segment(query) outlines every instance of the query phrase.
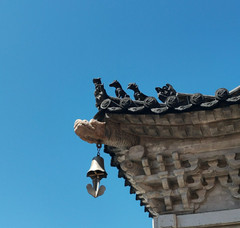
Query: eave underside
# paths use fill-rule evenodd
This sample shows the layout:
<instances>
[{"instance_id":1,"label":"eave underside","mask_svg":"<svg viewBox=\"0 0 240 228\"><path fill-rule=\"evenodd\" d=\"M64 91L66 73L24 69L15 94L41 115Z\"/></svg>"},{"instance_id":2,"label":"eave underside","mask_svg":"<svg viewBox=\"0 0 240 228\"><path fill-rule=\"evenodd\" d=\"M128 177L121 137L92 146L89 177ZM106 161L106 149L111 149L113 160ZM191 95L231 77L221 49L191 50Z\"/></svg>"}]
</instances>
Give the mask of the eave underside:
<instances>
[{"instance_id":1,"label":"eave underside","mask_svg":"<svg viewBox=\"0 0 240 228\"><path fill-rule=\"evenodd\" d=\"M130 185L130 193L135 193L136 197L150 214L150 216L156 216L160 214L167 214L171 213L180 214L211 211L240 208L240 192L239 188L240 184L240 113L239 104L229 106L212 110L199 111L177 114L171 113L160 116L154 115L105 114L104 120L110 128L117 125L121 130L127 134L139 137L139 143L130 147L126 147L118 148L109 146L105 146L105 152L110 153L112 157L112 165L116 166L119 170L119 177L125 177L125 185ZM212 201L221 200L223 196L229 203L219 203L212 207ZM220 197L214 197L215 194Z\"/></svg>"}]
</instances>

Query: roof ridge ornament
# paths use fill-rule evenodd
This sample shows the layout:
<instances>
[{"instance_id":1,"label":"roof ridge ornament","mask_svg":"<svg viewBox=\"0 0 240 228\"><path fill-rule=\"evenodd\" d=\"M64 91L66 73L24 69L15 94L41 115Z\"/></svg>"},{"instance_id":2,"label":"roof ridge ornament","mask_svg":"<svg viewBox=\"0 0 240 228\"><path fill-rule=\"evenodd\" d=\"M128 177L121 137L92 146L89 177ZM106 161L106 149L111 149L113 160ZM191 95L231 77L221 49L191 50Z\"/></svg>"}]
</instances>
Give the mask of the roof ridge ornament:
<instances>
[{"instance_id":1,"label":"roof ridge ornament","mask_svg":"<svg viewBox=\"0 0 240 228\"><path fill-rule=\"evenodd\" d=\"M168 84L166 84L166 85L161 88L162 87L155 87L156 92L157 90L159 100L163 102L165 102L168 97L171 96L175 96L176 94L176 92L172 85Z\"/></svg>"},{"instance_id":2,"label":"roof ridge ornament","mask_svg":"<svg viewBox=\"0 0 240 228\"><path fill-rule=\"evenodd\" d=\"M148 96L142 93L139 89L138 85L135 83L129 83L127 89L130 89L134 91L134 96L135 100L142 101L144 101Z\"/></svg>"},{"instance_id":3,"label":"roof ridge ornament","mask_svg":"<svg viewBox=\"0 0 240 228\"><path fill-rule=\"evenodd\" d=\"M130 97L122 88L121 84L116 80L113 81L113 82L108 85L111 87L115 87L115 93L118 98L130 98Z\"/></svg>"},{"instance_id":4,"label":"roof ridge ornament","mask_svg":"<svg viewBox=\"0 0 240 228\"><path fill-rule=\"evenodd\" d=\"M108 95L100 78L94 78L93 82L95 86L95 91L94 93L96 101L96 106L102 114L107 112L108 113L117 113L140 114L156 114L173 113L189 111L200 110L212 109L221 106L226 106L237 103L240 103L240 86L229 92L226 88L221 88L216 91L215 96L205 95L198 93L193 94L181 93L177 92L172 85L168 83L162 87L154 87L157 93L157 97L161 102L159 103L155 97L144 95L139 89L138 85L135 83L129 83L127 89L130 89L134 91L134 100L124 91L120 83L116 80L109 84L110 87L115 87L115 91L116 97L112 97ZM97 119L101 119L101 115L99 113L94 117Z\"/></svg>"}]
</instances>

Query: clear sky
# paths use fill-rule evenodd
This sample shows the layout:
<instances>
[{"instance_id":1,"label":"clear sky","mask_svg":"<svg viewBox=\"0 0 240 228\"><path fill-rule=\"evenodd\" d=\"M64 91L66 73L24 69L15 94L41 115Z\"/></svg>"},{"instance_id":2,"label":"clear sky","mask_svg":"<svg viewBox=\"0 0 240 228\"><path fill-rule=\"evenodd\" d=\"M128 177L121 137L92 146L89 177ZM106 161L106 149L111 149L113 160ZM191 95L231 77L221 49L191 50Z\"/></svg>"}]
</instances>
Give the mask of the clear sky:
<instances>
[{"instance_id":1,"label":"clear sky","mask_svg":"<svg viewBox=\"0 0 240 228\"><path fill-rule=\"evenodd\" d=\"M126 90L128 82L136 82L143 93L157 97L154 88L170 82L178 92L193 93L198 92L211 95L219 88L224 87L230 90L240 85L240 0L227 0L157 0L153 1L133 0L20 0L0 0L0 127L0 228L116 228L131 227L144 228L151 227L151 220L140 206L140 202L135 200L135 195L129 195L129 187L124 187L124 180L118 178L116 168L110 167L110 157L102 152L109 177L101 182L108 188L104 195L95 199L86 192L86 185L92 181L86 175L92 159L96 154L96 147L81 140L73 132L73 123L77 118L90 120L96 112L92 78L100 76L109 95L114 95L114 89L107 86L116 78ZM128 91L131 96L133 91Z\"/></svg>"}]
</instances>

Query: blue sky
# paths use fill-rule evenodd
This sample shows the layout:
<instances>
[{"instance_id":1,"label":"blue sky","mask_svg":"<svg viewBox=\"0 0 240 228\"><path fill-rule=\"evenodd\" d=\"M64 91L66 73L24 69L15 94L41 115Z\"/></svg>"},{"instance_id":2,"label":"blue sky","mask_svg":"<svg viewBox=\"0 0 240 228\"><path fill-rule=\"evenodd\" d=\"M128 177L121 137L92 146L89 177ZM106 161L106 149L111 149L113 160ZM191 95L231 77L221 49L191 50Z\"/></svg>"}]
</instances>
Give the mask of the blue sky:
<instances>
[{"instance_id":1,"label":"blue sky","mask_svg":"<svg viewBox=\"0 0 240 228\"><path fill-rule=\"evenodd\" d=\"M0 124L0 227L5 228L110 228L135 227L142 228L151 227L151 220L140 205L139 201L135 201L135 195L129 195L129 187L124 187L124 180L117 177L117 170L110 166L110 157L102 152L109 177L101 182L108 188L104 195L95 199L87 193L85 186L91 181L86 175L92 159L96 154L95 146L82 141L76 136L73 130L74 121L79 118L90 120L97 111L93 94L94 90L92 78L101 77L109 95L114 95L114 90L107 85L117 78L125 89L129 82L136 82L144 93L156 97L155 87L171 83L178 92L194 93L198 92L211 95L219 88L224 87L230 90L239 85L240 65L240 26L239 1L205 0L174 0L170 1L162 0L151 1L123 0L119 1L73 0L64 1L0 0L0 7Z\"/></svg>"}]
</instances>

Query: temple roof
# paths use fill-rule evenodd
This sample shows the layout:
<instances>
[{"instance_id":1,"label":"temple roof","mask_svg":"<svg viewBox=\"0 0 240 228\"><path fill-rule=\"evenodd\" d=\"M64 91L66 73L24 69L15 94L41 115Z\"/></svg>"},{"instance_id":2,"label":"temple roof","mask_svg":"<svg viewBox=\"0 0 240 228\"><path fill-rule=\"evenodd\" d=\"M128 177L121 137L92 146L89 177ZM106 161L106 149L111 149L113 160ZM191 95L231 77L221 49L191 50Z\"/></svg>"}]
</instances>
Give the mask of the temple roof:
<instances>
[{"instance_id":1,"label":"temple roof","mask_svg":"<svg viewBox=\"0 0 240 228\"><path fill-rule=\"evenodd\" d=\"M136 194L136 200L140 200L140 205L144 207L151 217L169 213L182 214L240 208L240 202L240 86L230 91L221 87L215 92L215 96L203 95L199 93L193 94L178 93L169 83L162 87L156 87L158 99L142 94L135 83L130 83L128 88L134 90L134 100L123 90L119 82L115 80L110 86L115 88L116 97L108 96L100 79L94 79L95 89L96 105L99 110L92 121L76 120L74 128L77 135L84 140L90 143L105 143L105 152L112 156L111 165L117 167L119 171L119 177L125 178L125 185L130 187L130 194Z\"/></svg>"}]
</instances>

